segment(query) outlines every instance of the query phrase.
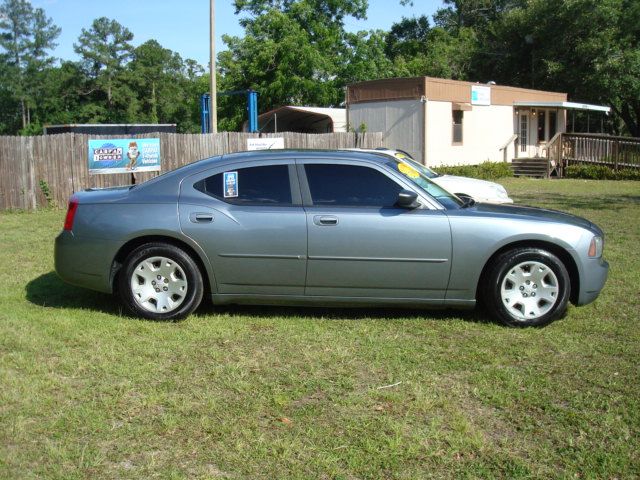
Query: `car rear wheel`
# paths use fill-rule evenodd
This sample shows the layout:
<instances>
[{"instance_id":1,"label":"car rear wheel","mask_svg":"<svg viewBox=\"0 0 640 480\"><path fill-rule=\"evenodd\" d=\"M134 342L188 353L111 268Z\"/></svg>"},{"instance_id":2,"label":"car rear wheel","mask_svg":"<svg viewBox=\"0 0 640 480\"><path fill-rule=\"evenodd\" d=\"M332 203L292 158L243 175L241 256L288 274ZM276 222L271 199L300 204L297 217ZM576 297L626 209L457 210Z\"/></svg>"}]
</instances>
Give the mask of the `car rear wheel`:
<instances>
[{"instance_id":1,"label":"car rear wheel","mask_svg":"<svg viewBox=\"0 0 640 480\"><path fill-rule=\"evenodd\" d=\"M500 255L494 262L485 279L483 299L490 313L506 325L520 327L543 326L563 316L566 311L570 294L570 279L566 268L560 259L547 250L536 248L521 248L508 251Z\"/></svg>"},{"instance_id":2,"label":"car rear wheel","mask_svg":"<svg viewBox=\"0 0 640 480\"><path fill-rule=\"evenodd\" d=\"M134 315L155 320L174 320L186 317L198 307L203 295L203 283L201 273L192 258L181 249L173 245L161 243L150 243L139 247L129 254L119 275L118 290L123 303Z\"/></svg>"}]
</instances>

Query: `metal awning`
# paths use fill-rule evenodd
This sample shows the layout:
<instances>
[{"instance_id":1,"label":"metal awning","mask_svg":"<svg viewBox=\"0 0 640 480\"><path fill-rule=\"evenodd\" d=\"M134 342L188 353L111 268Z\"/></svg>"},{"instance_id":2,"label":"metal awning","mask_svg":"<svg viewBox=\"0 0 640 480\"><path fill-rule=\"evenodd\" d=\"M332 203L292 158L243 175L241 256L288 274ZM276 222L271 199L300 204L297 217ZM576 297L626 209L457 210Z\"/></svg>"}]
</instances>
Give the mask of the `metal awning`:
<instances>
[{"instance_id":1,"label":"metal awning","mask_svg":"<svg viewBox=\"0 0 640 480\"><path fill-rule=\"evenodd\" d=\"M571 102L534 102L522 101L522 102L513 102L514 107L543 108L551 108L571 110L577 110L601 112L609 114L612 108L605 106Z\"/></svg>"},{"instance_id":2,"label":"metal awning","mask_svg":"<svg viewBox=\"0 0 640 480\"><path fill-rule=\"evenodd\" d=\"M346 110L341 108L302 107L297 106L284 106L261 114L258 118L259 130L265 133L290 131L294 132L313 133L346 132Z\"/></svg>"}]
</instances>

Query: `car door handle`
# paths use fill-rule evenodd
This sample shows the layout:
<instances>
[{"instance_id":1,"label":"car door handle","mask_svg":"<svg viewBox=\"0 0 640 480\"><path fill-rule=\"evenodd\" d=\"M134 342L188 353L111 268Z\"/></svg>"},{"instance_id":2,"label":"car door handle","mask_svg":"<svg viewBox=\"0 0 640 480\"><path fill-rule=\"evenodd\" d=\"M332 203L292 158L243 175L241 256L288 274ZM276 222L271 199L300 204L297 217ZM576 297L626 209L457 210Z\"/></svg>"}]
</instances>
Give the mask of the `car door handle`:
<instances>
[{"instance_id":1,"label":"car door handle","mask_svg":"<svg viewBox=\"0 0 640 480\"><path fill-rule=\"evenodd\" d=\"M338 219L336 216L324 215L316 215L313 220L315 225L322 226L333 226L338 224Z\"/></svg>"},{"instance_id":2,"label":"car door handle","mask_svg":"<svg viewBox=\"0 0 640 480\"><path fill-rule=\"evenodd\" d=\"M208 223L212 222L214 217L213 214L204 212L194 212L190 214L189 218L192 223Z\"/></svg>"}]
</instances>

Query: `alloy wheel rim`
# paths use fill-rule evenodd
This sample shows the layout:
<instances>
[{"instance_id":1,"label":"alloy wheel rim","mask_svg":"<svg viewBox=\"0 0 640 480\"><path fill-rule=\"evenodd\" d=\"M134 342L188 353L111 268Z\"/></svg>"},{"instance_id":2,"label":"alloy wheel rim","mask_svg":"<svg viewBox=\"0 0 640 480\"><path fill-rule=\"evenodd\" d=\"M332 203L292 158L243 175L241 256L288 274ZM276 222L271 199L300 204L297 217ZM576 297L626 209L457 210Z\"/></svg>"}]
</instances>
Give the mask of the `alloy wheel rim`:
<instances>
[{"instance_id":1,"label":"alloy wheel rim","mask_svg":"<svg viewBox=\"0 0 640 480\"><path fill-rule=\"evenodd\" d=\"M177 309L185 300L188 289L188 284L184 270L177 262L170 258L159 256L155 256L144 259L136 265L130 280L130 286L133 297L139 306L150 312L157 313L169 313Z\"/></svg>"},{"instance_id":2,"label":"alloy wheel rim","mask_svg":"<svg viewBox=\"0 0 640 480\"><path fill-rule=\"evenodd\" d=\"M528 261L517 264L509 270L502 280L500 293L503 305L510 315L519 321L534 320L543 316L551 310L557 302L560 289L557 277L551 268L542 262L532 261Z\"/></svg>"}]
</instances>

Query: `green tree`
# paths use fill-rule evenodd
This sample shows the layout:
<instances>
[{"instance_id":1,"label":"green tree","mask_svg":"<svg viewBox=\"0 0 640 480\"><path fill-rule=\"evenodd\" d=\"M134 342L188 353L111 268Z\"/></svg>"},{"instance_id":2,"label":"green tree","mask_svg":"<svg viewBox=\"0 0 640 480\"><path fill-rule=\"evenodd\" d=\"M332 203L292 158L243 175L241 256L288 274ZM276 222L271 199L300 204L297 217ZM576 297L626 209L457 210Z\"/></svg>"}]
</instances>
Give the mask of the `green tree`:
<instances>
[{"instance_id":1,"label":"green tree","mask_svg":"<svg viewBox=\"0 0 640 480\"><path fill-rule=\"evenodd\" d=\"M45 13L41 8L34 9L27 0L4 0L0 5L0 47L2 51L6 84L6 92L20 105L21 123L22 129L26 130L31 122L31 112L37 106L36 96L44 80L43 71L52 65L54 60L47 52L56 47L55 40L60 35L60 30Z\"/></svg>"},{"instance_id":2,"label":"green tree","mask_svg":"<svg viewBox=\"0 0 640 480\"><path fill-rule=\"evenodd\" d=\"M340 91L335 80L338 71L334 56L327 55L328 47L320 48L318 44L312 41L310 32L304 29L295 19L283 12L272 9L246 24L244 38L223 36L229 50L220 53L219 60L220 71L222 75L221 90L245 90L251 88L260 92L260 106L267 110L286 104L295 104L335 105L341 101ZM236 99L229 99L233 109L229 116L237 117Z\"/></svg>"},{"instance_id":3,"label":"green tree","mask_svg":"<svg viewBox=\"0 0 640 480\"><path fill-rule=\"evenodd\" d=\"M386 32L379 30L363 31L355 33L348 33L345 39L347 47L347 52L345 56L346 61L342 63L339 77L337 83L339 87L346 87L346 85L353 82L393 77L395 74L393 63L385 54L386 43Z\"/></svg>"},{"instance_id":4,"label":"green tree","mask_svg":"<svg viewBox=\"0 0 640 480\"><path fill-rule=\"evenodd\" d=\"M430 30L430 26L428 18L424 15L416 18L403 18L400 22L393 24L386 38L385 54L392 60L399 56L406 57L415 57L421 55L424 51L426 47Z\"/></svg>"},{"instance_id":5,"label":"green tree","mask_svg":"<svg viewBox=\"0 0 640 480\"><path fill-rule=\"evenodd\" d=\"M400 22L393 24L386 40L385 54L393 61L393 69L396 76L418 76L422 75L456 79L468 79L474 56L477 50L477 34L475 29L469 27L451 28L440 26L430 27L426 16L416 18L403 18Z\"/></svg>"},{"instance_id":6,"label":"green tree","mask_svg":"<svg viewBox=\"0 0 640 480\"><path fill-rule=\"evenodd\" d=\"M180 99L183 63L181 57L176 53L164 48L155 40L150 40L137 47L134 51L132 60L129 67L141 106L141 115L148 123L156 123L167 121L171 118Z\"/></svg>"},{"instance_id":7,"label":"green tree","mask_svg":"<svg viewBox=\"0 0 640 480\"><path fill-rule=\"evenodd\" d=\"M627 132L640 137L640 4L635 0L576 0L569 2L558 0L532 0L524 6L511 9L490 25L482 47L483 55L479 55L472 69L480 78L491 79L507 84L568 92L571 99L592 103L603 103L611 106L616 117L622 121Z\"/></svg>"},{"instance_id":8,"label":"green tree","mask_svg":"<svg viewBox=\"0 0 640 480\"><path fill-rule=\"evenodd\" d=\"M125 67L132 57L134 49L130 43L133 39L133 33L116 21L102 17L94 20L90 29L82 29L78 42L73 44L75 52L80 55L82 65L86 73L93 81L93 89L90 94L99 93L91 98L97 102L96 120L107 121L125 121L129 118L134 117L138 108L137 101L130 88L125 73Z\"/></svg>"}]
</instances>

